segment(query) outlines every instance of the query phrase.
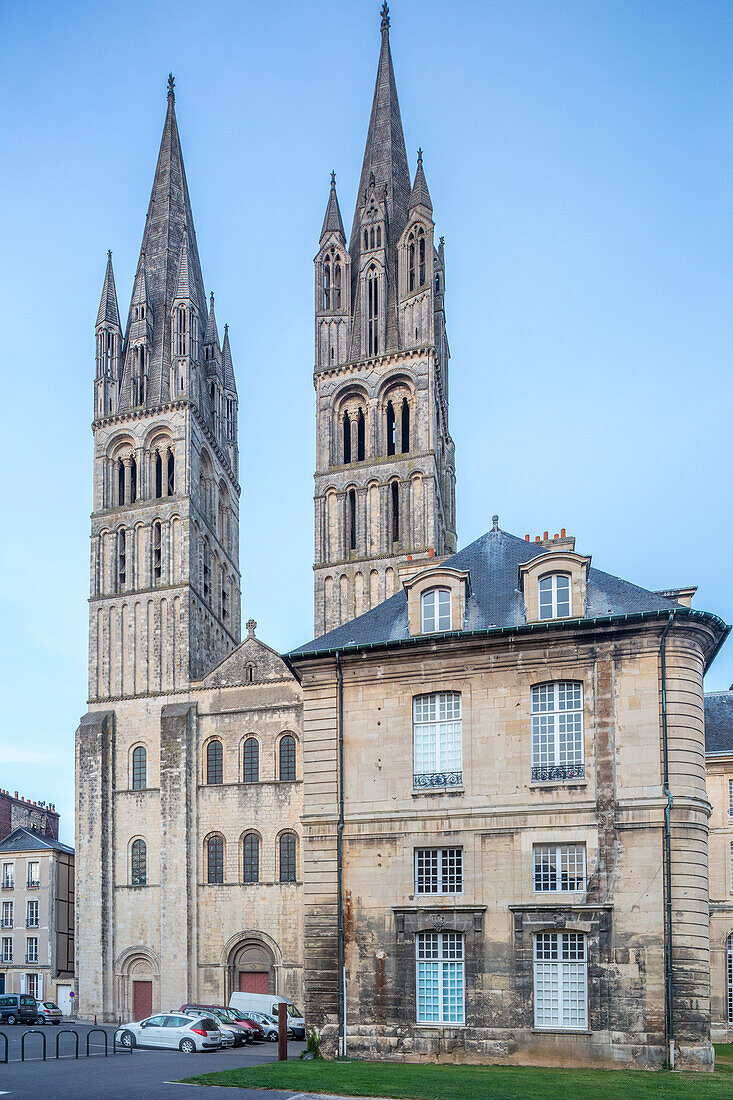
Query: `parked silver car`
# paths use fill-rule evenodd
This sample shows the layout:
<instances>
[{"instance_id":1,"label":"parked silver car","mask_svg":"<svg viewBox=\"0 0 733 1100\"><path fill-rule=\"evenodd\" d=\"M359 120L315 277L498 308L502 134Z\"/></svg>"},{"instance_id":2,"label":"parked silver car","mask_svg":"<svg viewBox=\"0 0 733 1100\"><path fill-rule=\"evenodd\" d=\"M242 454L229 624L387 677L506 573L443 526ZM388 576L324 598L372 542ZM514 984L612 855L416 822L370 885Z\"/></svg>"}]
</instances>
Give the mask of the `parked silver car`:
<instances>
[{"instance_id":1,"label":"parked silver car","mask_svg":"<svg viewBox=\"0 0 733 1100\"><path fill-rule=\"evenodd\" d=\"M278 1040L279 1030L279 1025L277 1020L272 1016L262 1012L256 1011L250 1011L245 1015L234 1009L230 1009L230 1011L260 1024L264 1032L264 1036L268 1041L275 1042ZM288 1028L287 1033L288 1039L293 1039L293 1034L292 1029Z\"/></svg>"},{"instance_id":2,"label":"parked silver car","mask_svg":"<svg viewBox=\"0 0 733 1100\"><path fill-rule=\"evenodd\" d=\"M36 1023L42 1025L49 1023L57 1026L61 1021L63 1017L61 1010L53 1001L37 1001L37 1016Z\"/></svg>"},{"instance_id":3,"label":"parked silver car","mask_svg":"<svg viewBox=\"0 0 733 1100\"><path fill-rule=\"evenodd\" d=\"M238 1037L232 1028L227 1027L226 1022L221 1019L217 1014L211 1012L211 1017L218 1026L220 1031L222 1040L221 1045L222 1048L235 1047ZM200 1018L202 1014L201 1010L185 1009L175 1011L170 1015L184 1015L194 1018ZM206 1018L209 1018L207 1014Z\"/></svg>"},{"instance_id":4,"label":"parked silver car","mask_svg":"<svg viewBox=\"0 0 733 1100\"><path fill-rule=\"evenodd\" d=\"M141 1021L122 1025L115 1033L116 1040L122 1045L129 1048L137 1046L144 1047L175 1049L188 1053L219 1049L222 1044L222 1035L217 1023L213 1018L204 1015L192 1017L179 1013L153 1015Z\"/></svg>"}]
</instances>

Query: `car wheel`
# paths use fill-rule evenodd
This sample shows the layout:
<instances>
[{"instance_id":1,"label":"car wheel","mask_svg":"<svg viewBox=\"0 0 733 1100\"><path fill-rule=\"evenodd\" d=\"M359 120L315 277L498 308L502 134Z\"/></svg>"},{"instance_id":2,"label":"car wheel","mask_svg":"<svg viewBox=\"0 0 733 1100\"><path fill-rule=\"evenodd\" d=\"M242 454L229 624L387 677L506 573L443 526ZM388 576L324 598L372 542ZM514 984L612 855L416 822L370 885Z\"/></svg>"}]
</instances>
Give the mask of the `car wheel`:
<instances>
[{"instance_id":1,"label":"car wheel","mask_svg":"<svg viewBox=\"0 0 733 1100\"><path fill-rule=\"evenodd\" d=\"M276 1042L278 1038L278 1035L274 1032L270 1032L267 1036L268 1041L272 1042Z\"/></svg>"},{"instance_id":2,"label":"car wheel","mask_svg":"<svg viewBox=\"0 0 733 1100\"><path fill-rule=\"evenodd\" d=\"M137 1044L134 1035L130 1031L126 1030L121 1035L118 1041L121 1045L129 1049L133 1048Z\"/></svg>"},{"instance_id":3,"label":"car wheel","mask_svg":"<svg viewBox=\"0 0 733 1100\"><path fill-rule=\"evenodd\" d=\"M41 1026L45 1025L46 1019L45 1021L45 1017L41 1015L37 1017L36 1022L35 1020L36 1025L41 1025Z\"/></svg>"},{"instance_id":4,"label":"car wheel","mask_svg":"<svg viewBox=\"0 0 733 1100\"><path fill-rule=\"evenodd\" d=\"M7 1023L13 1025L17 1024L17 1017L12 1013L7 1016Z\"/></svg>"},{"instance_id":5,"label":"car wheel","mask_svg":"<svg viewBox=\"0 0 733 1100\"><path fill-rule=\"evenodd\" d=\"M180 1041L179 1048L182 1052L189 1054L196 1052L196 1044L192 1039L186 1038Z\"/></svg>"}]
</instances>

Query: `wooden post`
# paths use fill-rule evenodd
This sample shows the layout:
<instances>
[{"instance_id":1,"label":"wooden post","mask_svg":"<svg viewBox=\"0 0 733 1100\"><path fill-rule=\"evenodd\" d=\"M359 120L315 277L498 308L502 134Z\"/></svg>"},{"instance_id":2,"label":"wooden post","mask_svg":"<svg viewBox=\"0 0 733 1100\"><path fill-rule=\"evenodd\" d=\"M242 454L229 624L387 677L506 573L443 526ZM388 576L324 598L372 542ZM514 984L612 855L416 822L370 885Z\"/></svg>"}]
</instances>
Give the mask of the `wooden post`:
<instances>
[{"instance_id":1,"label":"wooden post","mask_svg":"<svg viewBox=\"0 0 733 1100\"><path fill-rule=\"evenodd\" d=\"M288 1060L287 1035L287 1004L284 1002L278 1002L278 1061Z\"/></svg>"}]
</instances>

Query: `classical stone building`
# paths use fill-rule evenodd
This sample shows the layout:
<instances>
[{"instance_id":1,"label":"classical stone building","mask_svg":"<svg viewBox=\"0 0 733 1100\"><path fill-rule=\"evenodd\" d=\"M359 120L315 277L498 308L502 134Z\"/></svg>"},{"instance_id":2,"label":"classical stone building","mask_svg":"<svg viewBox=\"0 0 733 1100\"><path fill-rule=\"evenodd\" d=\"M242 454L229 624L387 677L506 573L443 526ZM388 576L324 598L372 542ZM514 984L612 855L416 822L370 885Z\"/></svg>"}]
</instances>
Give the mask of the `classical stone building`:
<instances>
[{"instance_id":1,"label":"classical stone building","mask_svg":"<svg viewBox=\"0 0 733 1100\"><path fill-rule=\"evenodd\" d=\"M314 382L316 393L315 557L315 631L317 636L390 597L396 590L399 565L443 556L456 550L454 446L448 428L448 349L444 307L445 273L443 241L435 248L432 206L420 155L411 184L389 43L389 18L385 4L382 15L382 40L375 90L350 240L347 247L333 176L315 264L316 329Z\"/></svg>"},{"instance_id":2,"label":"classical stone building","mask_svg":"<svg viewBox=\"0 0 733 1100\"><path fill-rule=\"evenodd\" d=\"M709 806L705 782L703 674L729 631L717 616L685 606L686 593L652 593L593 567L568 538L531 542L499 530L496 516L490 532L451 558L403 577L401 590L385 603L289 655L303 689L305 940L306 1016L323 1027L326 1044L366 1056L531 1063L662 1065L673 1050L678 1065L711 1066L707 839Z\"/></svg>"},{"instance_id":3,"label":"classical stone building","mask_svg":"<svg viewBox=\"0 0 733 1100\"><path fill-rule=\"evenodd\" d=\"M255 637L253 621L240 643L237 393L227 331L220 345L212 298L207 306L178 131L171 78L165 123L126 328L123 337L110 256L97 320L90 620L89 707L77 734L78 950L81 1012L109 1020L176 1006L191 999L222 1000L235 988L270 989L300 999L302 966L299 893L300 697L296 682L280 657Z\"/></svg>"},{"instance_id":4,"label":"classical stone building","mask_svg":"<svg viewBox=\"0 0 733 1100\"><path fill-rule=\"evenodd\" d=\"M712 809L709 826L710 957L712 1024L713 1039L718 1042L733 1042L733 689L728 691L709 693L705 695L705 715L707 790Z\"/></svg>"}]
</instances>

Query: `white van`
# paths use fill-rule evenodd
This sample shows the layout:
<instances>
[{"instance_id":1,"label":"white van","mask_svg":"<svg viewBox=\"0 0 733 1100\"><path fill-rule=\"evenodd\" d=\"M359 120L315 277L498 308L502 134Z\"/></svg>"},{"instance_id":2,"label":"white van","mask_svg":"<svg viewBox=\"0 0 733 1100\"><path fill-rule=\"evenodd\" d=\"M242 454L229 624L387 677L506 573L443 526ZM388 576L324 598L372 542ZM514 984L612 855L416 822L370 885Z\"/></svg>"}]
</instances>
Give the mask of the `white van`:
<instances>
[{"instance_id":1,"label":"white van","mask_svg":"<svg viewBox=\"0 0 733 1100\"><path fill-rule=\"evenodd\" d=\"M305 1020L301 1011L284 997L272 994L259 994L244 992L233 992L230 998L229 1007L234 1008L246 1014L249 1011L257 1011L271 1016L278 1020L278 1007L280 1003L285 1003L287 1007L288 1026L291 1030L295 1039L305 1039Z\"/></svg>"}]
</instances>

